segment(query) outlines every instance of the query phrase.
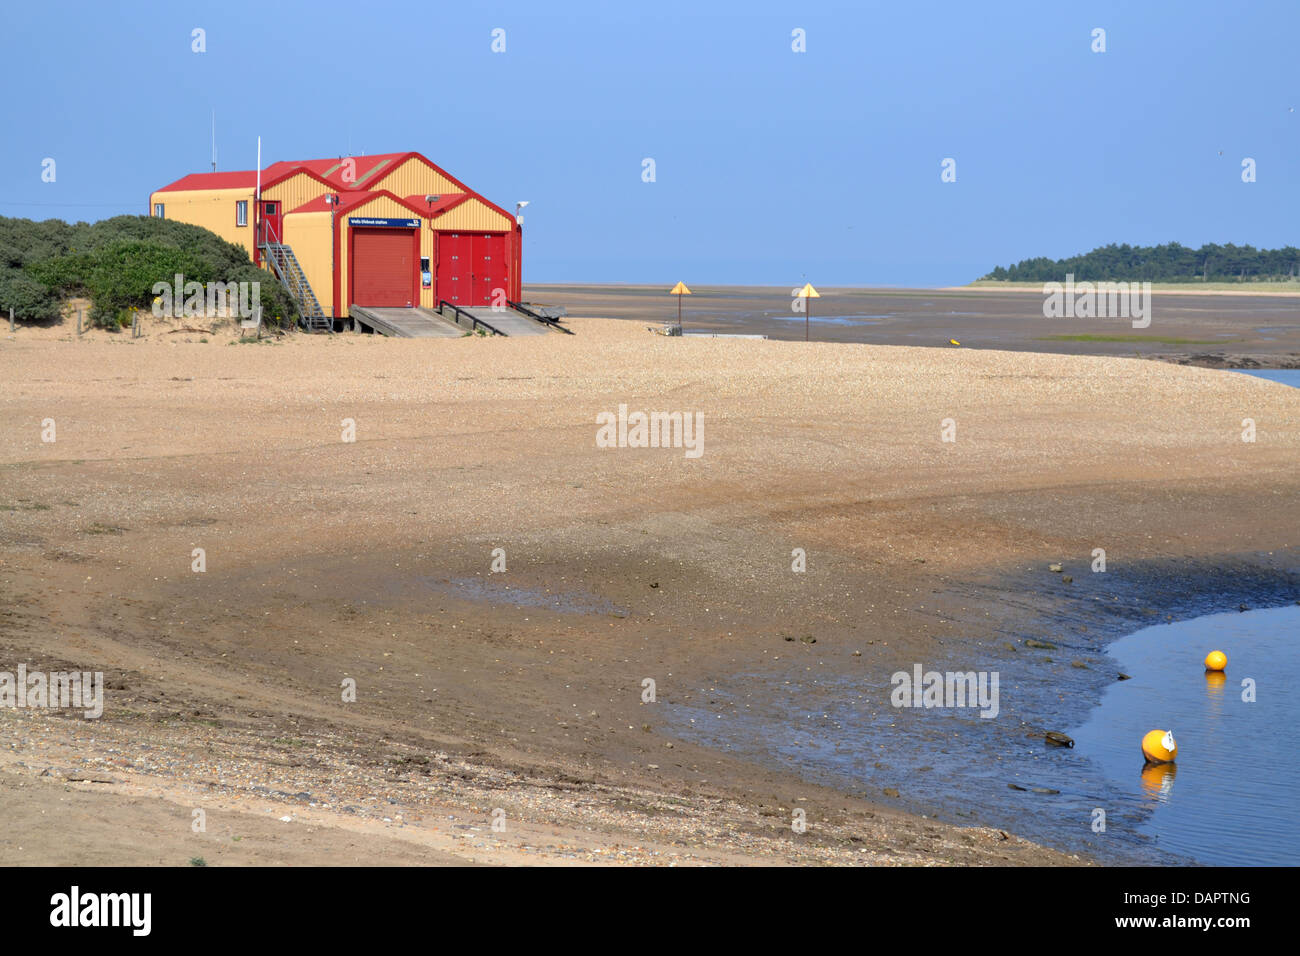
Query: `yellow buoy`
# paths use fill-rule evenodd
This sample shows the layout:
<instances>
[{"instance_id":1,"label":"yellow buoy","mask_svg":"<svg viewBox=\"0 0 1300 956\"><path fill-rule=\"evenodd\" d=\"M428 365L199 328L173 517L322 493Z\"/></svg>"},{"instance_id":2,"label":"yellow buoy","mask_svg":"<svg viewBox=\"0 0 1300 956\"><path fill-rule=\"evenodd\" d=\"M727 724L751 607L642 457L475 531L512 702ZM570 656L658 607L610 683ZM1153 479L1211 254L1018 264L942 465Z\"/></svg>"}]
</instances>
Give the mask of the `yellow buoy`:
<instances>
[{"instance_id":1,"label":"yellow buoy","mask_svg":"<svg viewBox=\"0 0 1300 956\"><path fill-rule=\"evenodd\" d=\"M1177 754L1177 746L1171 731L1155 729L1150 731L1143 737L1141 746L1144 756L1148 762L1155 763L1173 762Z\"/></svg>"},{"instance_id":2,"label":"yellow buoy","mask_svg":"<svg viewBox=\"0 0 1300 956\"><path fill-rule=\"evenodd\" d=\"M1214 650L1208 654L1204 662L1206 671L1225 671L1227 660L1226 656L1222 651Z\"/></svg>"}]
</instances>

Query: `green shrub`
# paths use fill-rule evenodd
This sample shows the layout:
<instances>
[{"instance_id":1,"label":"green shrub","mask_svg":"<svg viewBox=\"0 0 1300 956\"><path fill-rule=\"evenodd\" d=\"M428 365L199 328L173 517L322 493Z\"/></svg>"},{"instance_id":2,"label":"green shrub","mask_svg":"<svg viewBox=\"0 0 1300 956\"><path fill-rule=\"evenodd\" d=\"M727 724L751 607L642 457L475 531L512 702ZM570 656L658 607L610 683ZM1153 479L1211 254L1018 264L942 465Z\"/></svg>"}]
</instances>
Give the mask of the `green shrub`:
<instances>
[{"instance_id":1,"label":"green shrub","mask_svg":"<svg viewBox=\"0 0 1300 956\"><path fill-rule=\"evenodd\" d=\"M16 318L31 320L49 319L59 315L60 297L39 281L26 273L10 268L0 268L0 314L7 323L9 309L13 309Z\"/></svg>"},{"instance_id":2,"label":"green shrub","mask_svg":"<svg viewBox=\"0 0 1300 956\"><path fill-rule=\"evenodd\" d=\"M76 295L85 294L88 290L88 283L87 279L91 265L91 258L83 253L68 253L28 264L25 271L33 278L51 290L63 295Z\"/></svg>"},{"instance_id":3,"label":"green shrub","mask_svg":"<svg viewBox=\"0 0 1300 956\"><path fill-rule=\"evenodd\" d=\"M177 272L187 281L259 282L264 321L267 325L291 324L299 318L298 307L270 273L253 265L243 248L228 242L206 229L177 221L141 216L119 216L92 224L0 218L0 305L6 310L12 304L17 315L26 318L44 318L56 315L61 298L84 295L92 300L91 320L106 326L117 325L122 310L151 308L154 285L160 282L172 283Z\"/></svg>"},{"instance_id":4,"label":"green shrub","mask_svg":"<svg viewBox=\"0 0 1300 956\"><path fill-rule=\"evenodd\" d=\"M0 270L7 268L20 269L28 264L64 254L72 249L74 232L79 228L86 228L84 223L73 226L60 220L48 220L37 222L27 219L15 219L0 217Z\"/></svg>"},{"instance_id":5,"label":"green shrub","mask_svg":"<svg viewBox=\"0 0 1300 956\"><path fill-rule=\"evenodd\" d=\"M123 239L111 242L94 249L89 255L90 264L86 277L87 290L93 302L92 320L101 325L117 325L119 313L125 309L149 307L153 301L155 284L161 282L171 285L175 274L182 274L187 281L208 282L212 277L209 264L200 257L180 248L155 242Z\"/></svg>"}]
</instances>

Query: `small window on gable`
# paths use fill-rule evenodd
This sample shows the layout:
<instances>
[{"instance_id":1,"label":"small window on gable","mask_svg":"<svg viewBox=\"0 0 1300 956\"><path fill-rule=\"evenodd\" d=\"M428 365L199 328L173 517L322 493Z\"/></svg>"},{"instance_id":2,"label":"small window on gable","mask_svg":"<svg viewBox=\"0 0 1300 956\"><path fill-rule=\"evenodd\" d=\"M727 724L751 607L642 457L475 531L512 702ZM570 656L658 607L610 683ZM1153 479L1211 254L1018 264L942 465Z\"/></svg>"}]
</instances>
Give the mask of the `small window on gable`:
<instances>
[{"instance_id":1,"label":"small window on gable","mask_svg":"<svg viewBox=\"0 0 1300 956\"><path fill-rule=\"evenodd\" d=\"M247 226L248 218L248 201L236 201L236 226Z\"/></svg>"},{"instance_id":2,"label":"small window on gable","mask_svg":"<svg viewBox=\"0 0 1300 956\"><path fill-rule=\"evenodd\" d=\"M165 207L163 203L154 203L154 218L165 218Z\"/></svg>"}]
</instances>

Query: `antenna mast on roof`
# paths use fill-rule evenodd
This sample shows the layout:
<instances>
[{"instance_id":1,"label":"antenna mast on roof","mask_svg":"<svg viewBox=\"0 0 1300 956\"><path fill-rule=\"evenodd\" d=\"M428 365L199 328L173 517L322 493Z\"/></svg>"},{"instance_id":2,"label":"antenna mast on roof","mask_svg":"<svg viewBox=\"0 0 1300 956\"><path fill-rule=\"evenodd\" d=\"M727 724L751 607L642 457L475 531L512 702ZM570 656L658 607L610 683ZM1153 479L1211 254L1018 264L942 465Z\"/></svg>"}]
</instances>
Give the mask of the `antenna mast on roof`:
<instances>
[{"instance_id":1,"label":"antenna mast on roof","mask_svg":"<svg viewBox=\"0 0 1300 956\"><path fill-rule=\"evenodd\" d=\"M215 174L217 170L217 150L215 142L215 111L213 110L211 116L211 151L212 149L211 162L212 170Z\"/></svg>"}]
</instances>

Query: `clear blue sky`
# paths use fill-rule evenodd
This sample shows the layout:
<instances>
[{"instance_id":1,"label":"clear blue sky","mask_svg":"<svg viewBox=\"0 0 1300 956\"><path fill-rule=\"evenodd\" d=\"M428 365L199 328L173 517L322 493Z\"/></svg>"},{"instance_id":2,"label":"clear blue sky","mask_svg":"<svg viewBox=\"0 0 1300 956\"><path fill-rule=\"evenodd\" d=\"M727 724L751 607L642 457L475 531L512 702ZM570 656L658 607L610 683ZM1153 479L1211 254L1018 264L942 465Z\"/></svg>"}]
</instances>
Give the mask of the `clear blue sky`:
<instances>
[{"instance_id":1,"label":"clear blue sky","mask_svg":"<svg viewBox=\"0 0 1300 956\"><path fill-rule=\"evenodd\" d=\"M1300 244L1300 2L941 3L687 2L614 3L264 2L6 3L0 215L91 220L146 209L149 191L210 164L210 112L216 110L219 169L253 168L259 133L265 161L417 149L503 207L527 198L524 281L686 282L851 285L960 283L1023 257L1071 255L1110 242ZM1257 183L1241 182L1242 158L1257 160ZM194 27L206 29L207 53L190 52ZM941 183L941 160L956 159L957 182ZM1095 27L1106 29L1107 53L1090 51ZM40 181L45 157L57 160L57 182ZM506 53L491 52L492 29L506 30ZM791 52L793 29L806 30L807 53ZM641 181L645 157L655 159L657 182Z\"/></svg>"}]
</instances>

